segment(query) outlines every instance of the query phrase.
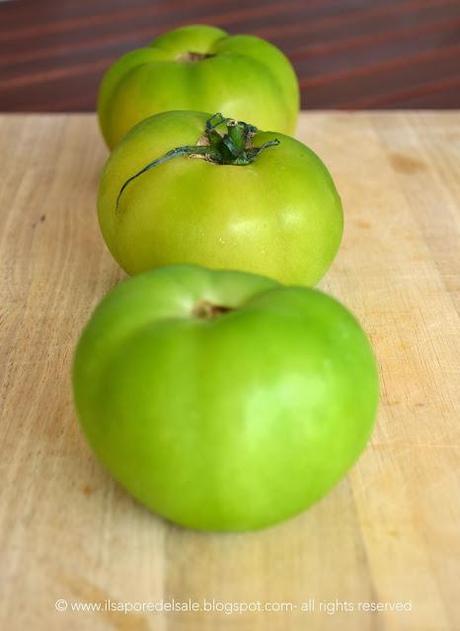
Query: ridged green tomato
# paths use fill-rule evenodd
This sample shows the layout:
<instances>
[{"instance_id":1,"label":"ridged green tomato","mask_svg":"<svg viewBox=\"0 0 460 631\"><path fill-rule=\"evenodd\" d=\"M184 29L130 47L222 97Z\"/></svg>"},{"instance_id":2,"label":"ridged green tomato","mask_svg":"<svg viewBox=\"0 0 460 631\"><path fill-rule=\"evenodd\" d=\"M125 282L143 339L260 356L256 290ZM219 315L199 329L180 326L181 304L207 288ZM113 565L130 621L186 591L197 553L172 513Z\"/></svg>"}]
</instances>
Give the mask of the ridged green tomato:
<instances>
[{"instance_id":1,"label":"ridged green tomato","mask_svg":"<svg viewBox=\"0 0 460 631\"><path fill-rule=\"evenodd\" d=\"M86 436L101 462L129 492L153 511L181 525L204 530L235 531L265 527L299 513L328 492L348 470L363 449L373 427L378 391L375 361L368 340L354 317L337 301L314 289L284 286L266 278L239 272L213 271L191 266L173 266L154 270L122 282L98 306L83 333L76 351L73 379L78 416Z\"/></svg>"},{"instance_id":2,"label":"ridged green tomato","mask_svg":"<svg viewBox=\"0 0 460 631\"><path fill-rule=\"evenodd\" d=\"M343 223L341 202L328 170L315 153L294 138L273 132L258 132L244 123L220 122L216 115L209 124L209 114L180 111L160 114L147 119L133 128L109 157L101 178L98 202L99 221L106 242L115 259L130 275L166 264L189 263L215 268L234 269L262 274L289 284L313 285L322 277L336 254L342 237Z\"/></svg>"},{"instance_id":3,"label":"ridged green tomato","mask_svg":"<svg viewBox=\"0 0 460 631\"><path fill-rule=\"evenodd\" d=\"M98 102L99 119L102 132L109 147L114 147L133 125L149 116L160 112L174 110L220 111L228 117L252 121L261 128L290 133L294 133L299 107L299 90L296 75L289 61L278 48L263 39L248 35L229 36L225 31L215 27L198 25L183 27L157 37L150 45L127 53L112 65L106 73L101 84Z\"/></svg>"}]
</instances>

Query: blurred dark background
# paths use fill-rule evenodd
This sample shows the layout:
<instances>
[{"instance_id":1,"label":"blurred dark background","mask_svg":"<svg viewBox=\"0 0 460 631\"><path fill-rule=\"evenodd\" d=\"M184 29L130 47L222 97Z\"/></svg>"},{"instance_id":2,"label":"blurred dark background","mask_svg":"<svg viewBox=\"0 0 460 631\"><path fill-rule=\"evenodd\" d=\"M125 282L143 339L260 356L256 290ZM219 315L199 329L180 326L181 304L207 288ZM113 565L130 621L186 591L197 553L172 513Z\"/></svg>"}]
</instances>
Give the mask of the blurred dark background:
<instances>
[{"instance_id":1,"label":"blurred dark background","mask_svg":"<svg viewBox=\"0 0 460 631\"><path fill-rule=\"evenodd\" d=\"M290 57L299 76L303 108L460 108L460 0L221 0L26 0L0 1L0 111L77 111L94 110L98 83L103 72L113 60L126 51L144 45L161 32L189 23L206 23L220 26L232 33L252 33L271 40Z\"/></svg>"}]
</instances>

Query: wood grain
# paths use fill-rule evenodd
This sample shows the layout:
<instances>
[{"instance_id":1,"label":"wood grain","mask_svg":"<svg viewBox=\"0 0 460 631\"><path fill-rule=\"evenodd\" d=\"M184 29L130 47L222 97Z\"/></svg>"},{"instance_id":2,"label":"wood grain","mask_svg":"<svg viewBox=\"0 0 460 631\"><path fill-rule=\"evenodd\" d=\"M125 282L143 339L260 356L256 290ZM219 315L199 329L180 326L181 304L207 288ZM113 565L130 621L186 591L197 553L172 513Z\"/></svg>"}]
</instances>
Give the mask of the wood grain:
<instances>
[{"instance_id":1,"label":"wood grain","mask_svg":"<svg viewBox=\"0 0 460 631\"><path fill-rule=\"evenodd\" d=\"M129 50L145 45L160 33L185 24L206 23L222 27L232 33L250 33L270 39L290 57L299 76L303 108L339 109L437 107L460 108L460 76L458 63L460 48L460 3L456 0L386 0L380 3L369 0L224 0L140 0L95 0L87 2L72 0L23 0L19 2L0 3L0 111L90 111L95 109L97 89L103 72L118 57Z\"/></svg>"},{"instance_id":2,"label":"wood grain","mask_svg":"<svg viewBox=\"0 0 460 631\"><path fill-rule=\"evenodd\" d=\"M96 224L95 200L98 175L106 155L93 115L1 116L0 123L1 178L0 183L0 291L1 317L0 340L0 628L10 630L202 630L239 628L250 631L277 629L388 631L454 631L460 628L458 593L460 546L459 535L460 283L458 254L460 243L460 113L369 113L303 114L298 135L321 155L331 169L343 198L346 214L345 238L339 256L321 286L354 310L373 340L380 367L382 395L378 424L369 447L351 473L331 494L309 511L283 525L260 532L237 535L198 534L169 525L130 499L97 464L77 427L71 398L69 370L74 344L95 303L123 276L106 250ZM105 612L94 613L56 612L54 602L61 598L74 602L193 600L284 602L299 604L314 597L317 612L269 612L228 615L202 612L169 614ZM412 611L404 613L319 613L320 601L350 601L411 602Z\"/></svg>"}]
</instances>

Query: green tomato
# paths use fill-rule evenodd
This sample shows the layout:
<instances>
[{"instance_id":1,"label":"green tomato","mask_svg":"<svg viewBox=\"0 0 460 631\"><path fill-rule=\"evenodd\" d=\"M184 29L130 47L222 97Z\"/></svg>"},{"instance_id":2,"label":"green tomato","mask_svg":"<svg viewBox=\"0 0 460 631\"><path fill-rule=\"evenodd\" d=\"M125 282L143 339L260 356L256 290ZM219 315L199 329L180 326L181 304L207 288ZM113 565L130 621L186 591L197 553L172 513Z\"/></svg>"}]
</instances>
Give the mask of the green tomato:
<instances>
[{"instance_id":1,"label":"green tomato","mask_svg":"<svg viewBox=\"0 0 460 631\"><path fill-rule=\"evenodd\" d=\"M368 340L354 317L335 300L314 289L284 286L266 278L241 272L215 271L193 266L172 266L150 271L120 283L98 306L77 344L73 378L78 417L91 446L103 464L131 494L155 512L183 526L207 530L237 531L264 527L299 513L329 491L352 465L364 447L372 429L377 405L377 376L375 362Z\"/></svg>"},{"instance_id":2,"label":"green tomato","mask_svg":"<svg viewBox=\"0 0 460 631\"><path fill-rule=\"evenodd\" d=\"M288 59L274 46L265 40L249 35L229 36L223 29L207 26L186 26L157 37L148 47L135 50L124 55L109 68L101 84L98 102L98 112L101 129L108 146L113 148L132 126L151 115L170 110L220 111L231 118L251 120L259 127L289 133L294 133L299 109L299 90L296 75Z\"/></svg>"},{"instance_id":3,"label":"green tomato","mask_svg":"<svg viewBox=\"0 0 460 631\"><path fill-rule=\"evenodd\" d=\"M289 284L313 285L323 276L338 250L343 230L343 220L341 202L328 170L315 153L294 138L271 132L258 132L250 125L224 120L216 115L210 119L208 114L181 111L163 113L147 119L133 128L110 156L101 178L98 202L99 221L106 242L114 257L128 273L133 274L162 265L188 263L223 269L237 269L265 275Z\"/></svg>"}]
</instances>

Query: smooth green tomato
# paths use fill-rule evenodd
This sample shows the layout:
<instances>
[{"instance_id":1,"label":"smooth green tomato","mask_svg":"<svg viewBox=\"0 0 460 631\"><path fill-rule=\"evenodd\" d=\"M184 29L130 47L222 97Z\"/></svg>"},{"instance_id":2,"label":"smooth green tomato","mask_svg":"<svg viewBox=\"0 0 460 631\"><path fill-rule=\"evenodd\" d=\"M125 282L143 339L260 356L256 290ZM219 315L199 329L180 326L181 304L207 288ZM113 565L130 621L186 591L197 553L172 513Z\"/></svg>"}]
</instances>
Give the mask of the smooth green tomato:
<instances>
[{"instance_id":1,"label":"smooth green tomato","mask_svg":"<svg viewBox=\"0 0 460 631\"><path fill-rule=\"evenodd\" d=\"M98 111L101 130L109 147L114 147L132 126L149 116L161 112L175 110L219 111L228 117L252 121L261 128L288 133L294 133L299 109L299 88L295 73L289 61L277 47L262 39L249 35L230 36L223 30L212 26L195 25L182 27L157 37L149 46L129 52L116 61L104 75L99 92Z\"/></svg>"},{"instance_id":2,"label":"smooth green tomato","mask_svg":"<svg viewBox=\"0 0 460 631\"><path fill-rule=\"evenodd\" d=\"M284 286L268 278L240 272L214 271L192 266L172 266L150 271L121 283L103 299L84 330L76 352L73 376L75 400L81 426L100 461L135 498L163 517L184 526L202 530L233 531L262 528L298 514L327 493L346 473L363 449L373 428L378 392L376 365L368 340L355 318L337 301L314 289Z\"/></svg>"}]
</instances>

